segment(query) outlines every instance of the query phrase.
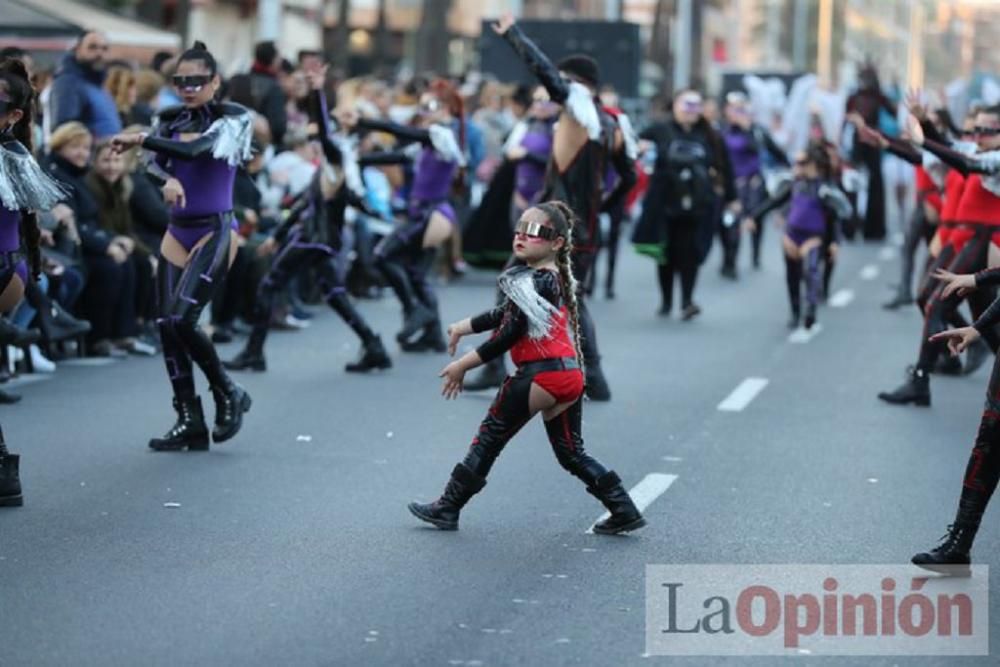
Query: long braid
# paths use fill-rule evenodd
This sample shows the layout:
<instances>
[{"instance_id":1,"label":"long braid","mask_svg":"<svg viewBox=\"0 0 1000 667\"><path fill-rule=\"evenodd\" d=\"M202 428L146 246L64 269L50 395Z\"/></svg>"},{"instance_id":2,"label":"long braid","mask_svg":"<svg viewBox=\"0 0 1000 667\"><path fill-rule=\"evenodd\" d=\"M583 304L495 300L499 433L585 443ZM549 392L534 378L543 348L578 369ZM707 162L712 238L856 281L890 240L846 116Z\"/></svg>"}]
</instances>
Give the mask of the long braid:
<instances>
[{"instance_id":1,"label":"long braid","mask_svg":"<svg viewBox=\"0 0 1000 667\"><path fill-rule=\"evenodd\" d=\"M569 322L572 328L576 357L581 369L585 373L584 358L582 353L579 308L577 297L578 285L572 270L571 256L573 251L572 234L573 228L576 222L576 217L571 208L563 201L553 200L537 206L545 213L549 221L564 238L564 246L558 251L556 261L559 272L562 292L568 310Z\"/></svg>"},{"instance_id":2,"label":"long braid","mask_svg":"<svg viewBox=\"0 0 1000 667\"><path fill-rule=\"evenodd\" d=\"M0 61L0 75L14 87L10 92L16 104L22 111L22 117L12 129L12 134L29 152L33 151L31 125L34 117L35 101L35 92L29 81L27 69L22 60L11 58ZM36 212L26 210L21 212L20 225L20 232L25 244L28 262L33 278L37 280L41 273L41 235Z\"/></svg>"}]
</instances>

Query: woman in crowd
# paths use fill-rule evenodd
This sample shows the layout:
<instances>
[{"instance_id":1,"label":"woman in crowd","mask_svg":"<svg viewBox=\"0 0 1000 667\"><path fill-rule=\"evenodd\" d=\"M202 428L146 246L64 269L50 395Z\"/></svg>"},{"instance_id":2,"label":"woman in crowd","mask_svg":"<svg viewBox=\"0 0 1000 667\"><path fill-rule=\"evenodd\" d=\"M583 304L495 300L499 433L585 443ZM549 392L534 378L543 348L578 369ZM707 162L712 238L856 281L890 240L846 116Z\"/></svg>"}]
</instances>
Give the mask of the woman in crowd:
<instances>
[{"instance_id":1,"label":"woman in crowd","mask_svg":"<svg viewBox=\"0 0 1000 667\"><path fill-rule=\"evenodd\" d=\"M71 210L80 241L86 273L86 282L79 306L80 313L91 323L89 342L90 353L96 356L125 356L128 345L127 341L137 334L134 308L136 279L134 265L128 261L128 254L124 240L103 229L100 224L100 207L87 182L93 141L90 133L82 123L70 122L56 128L50 140L49 170L54 177L63 183L70 194L64 202Z\"/></svg>"},{"instance_id":2,"label":"woman in crowd","mask_svg":"<svg viewBox=\"0 0 1000 667\"><path fill-rule=\"evenodd\" d=\"M86 182L98 205L98 221L101 229L112 236L112 243L119 246L125 253L135 284L133 303L121 303L122 318L134 322L130 327L133 334L115 342L117 346L133 353L150 355L156 352L150 342L137 339L138 332L147 332L146 323L152 324L155 318L155 288L154 279L155 263L151 250L137 232L132 216L131 200L135 187L131 178L126 172L125 156L115 151L109 139L98 143L94 153L93 167L86 177Z\"/></svg>"}]
</instances>

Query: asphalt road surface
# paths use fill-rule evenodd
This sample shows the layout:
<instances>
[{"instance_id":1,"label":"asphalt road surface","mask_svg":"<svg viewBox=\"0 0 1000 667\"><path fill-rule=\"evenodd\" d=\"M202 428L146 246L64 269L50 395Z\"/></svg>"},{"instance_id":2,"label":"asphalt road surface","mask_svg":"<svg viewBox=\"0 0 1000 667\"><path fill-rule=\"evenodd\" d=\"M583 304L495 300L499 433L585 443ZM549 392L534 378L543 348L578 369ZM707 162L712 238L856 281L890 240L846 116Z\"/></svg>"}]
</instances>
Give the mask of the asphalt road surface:
<instances>
[{"instance_id":1,"label":"asphalt road surface","mask_svg":"<svg viewBox=\"0 0 1000 667\"><path fill-rule=\"evenodd\" d=\"M0 417L10 448L22 454L26 507L0 511L0 665L390 665L774 665L776 657L645 657L645 566L649 564L906 564L913 552L931 547L953 517L960 481L979 417L988 368L969 378L935 378L932 409L892 408L875 400L877 391L895 386L915 354L920 321L916 310L889 314L880 309L897 264L880 246L849 245L834 280L835 304L821 311L819 332L789 340L782 262L772 233L763 271L744 270L735 285L717 276L717 255L706 262L697 297L705 313L692 324L659 317L653 265L623 247L617 300L592 300L614 401L584 406L588 449L633 487L645 483L648 526L629 537L609 538L586 533L604 509L555 463L540 423L532 423L504 450L484 491L462 512L461 530L450 534L420 525L406 510L408 500L435 498L472 437L492 394L467 394L450 403L440 399L438 373L445 355L403 355L393 348L393 370L359 378L340 370L357 352L354 337L334 315L319 308L310 329L272 335L268 345L269 372L240 376L255 400L239 437L206 453L151 454L145 443L173 423L168 386L160 358L124 360L98 366L67 363L52 378L24 384L22 404L3 408ZM443 312L448 321L482 310L492 302L492 276L478 273L442 290ZM802 657L820 665L996 665L993 658ZM995 507L987 516L973 556L979 563L1000 566L1000 530ZM399 325L398 307L388 298L360 305L389 342ZM1000 629L1000 608L993 596L991 635Z\"/></svg>"}]
</instances>

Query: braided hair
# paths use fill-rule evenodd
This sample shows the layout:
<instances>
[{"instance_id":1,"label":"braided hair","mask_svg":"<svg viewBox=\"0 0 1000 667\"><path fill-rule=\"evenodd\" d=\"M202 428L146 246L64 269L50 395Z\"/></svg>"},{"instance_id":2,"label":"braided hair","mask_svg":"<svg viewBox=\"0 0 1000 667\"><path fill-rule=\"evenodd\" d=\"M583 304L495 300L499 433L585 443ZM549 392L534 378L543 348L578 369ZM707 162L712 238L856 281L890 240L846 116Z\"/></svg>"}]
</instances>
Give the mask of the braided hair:
<instances>
[{"instance_id":1,"label":"braided hair","mask_svg":"<svg viewBox=\"0 0 1000 667\"><path fill-rule=\"evenodd\" d=\"M32 145L32 124L35 106L35 92L30 83L27 69L22 60L15 58L0 59L0 80L6 84L6 91L10 98L11 104L22 112L22 116L12 128L12 134L29 152L33 152ZM28 263L34 278L37 279L41 273L40 232L36 212L26 210L21 212L20 233L24 240Z\"/></svg>"},{"instance_id":2,"label":"braided hair","mask_svg":"<svg viewBox=\"0 0 1000 667\"><path fill-rule=\"evenodd\" d=\"M577 297L578 285L572 271L571 256L573 249L572 234L577 218L572 209L565 202L558 200L552 200L538 204L534 207L543 212L548 222L564 240L563 246L558 250L556 261L559 272L562 294L567 306L570 324L572 328L576 357L581 369L585 371L583 355L581 349L581 340L579 306Z\"/></svg>"}]
</instances>

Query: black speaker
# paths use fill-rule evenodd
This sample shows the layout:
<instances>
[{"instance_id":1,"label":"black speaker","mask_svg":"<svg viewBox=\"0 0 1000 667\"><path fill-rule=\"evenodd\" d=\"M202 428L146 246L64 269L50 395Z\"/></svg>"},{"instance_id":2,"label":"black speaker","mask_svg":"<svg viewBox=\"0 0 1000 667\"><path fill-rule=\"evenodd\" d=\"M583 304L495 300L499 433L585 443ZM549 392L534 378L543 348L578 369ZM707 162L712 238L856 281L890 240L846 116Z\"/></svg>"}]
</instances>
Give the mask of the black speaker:
<instances>
[{"instance_id":1,"label":"black speaker","mask_svg":"<svg viewBox=\"0 0 1000 667\"><path fill-rule=\"evenodd\" d=\"M599 63L602 84L611 84L622 98L638 98L641 55L639 25L625 22L524 20L517 22L523 32L537 44L554 63L569 55L581 53L591 56ZM493 21L484 21L479 45L481 70L505 82L532 83L535 79L510 46L491 28Z\"/></svg>"}]
</instances>

